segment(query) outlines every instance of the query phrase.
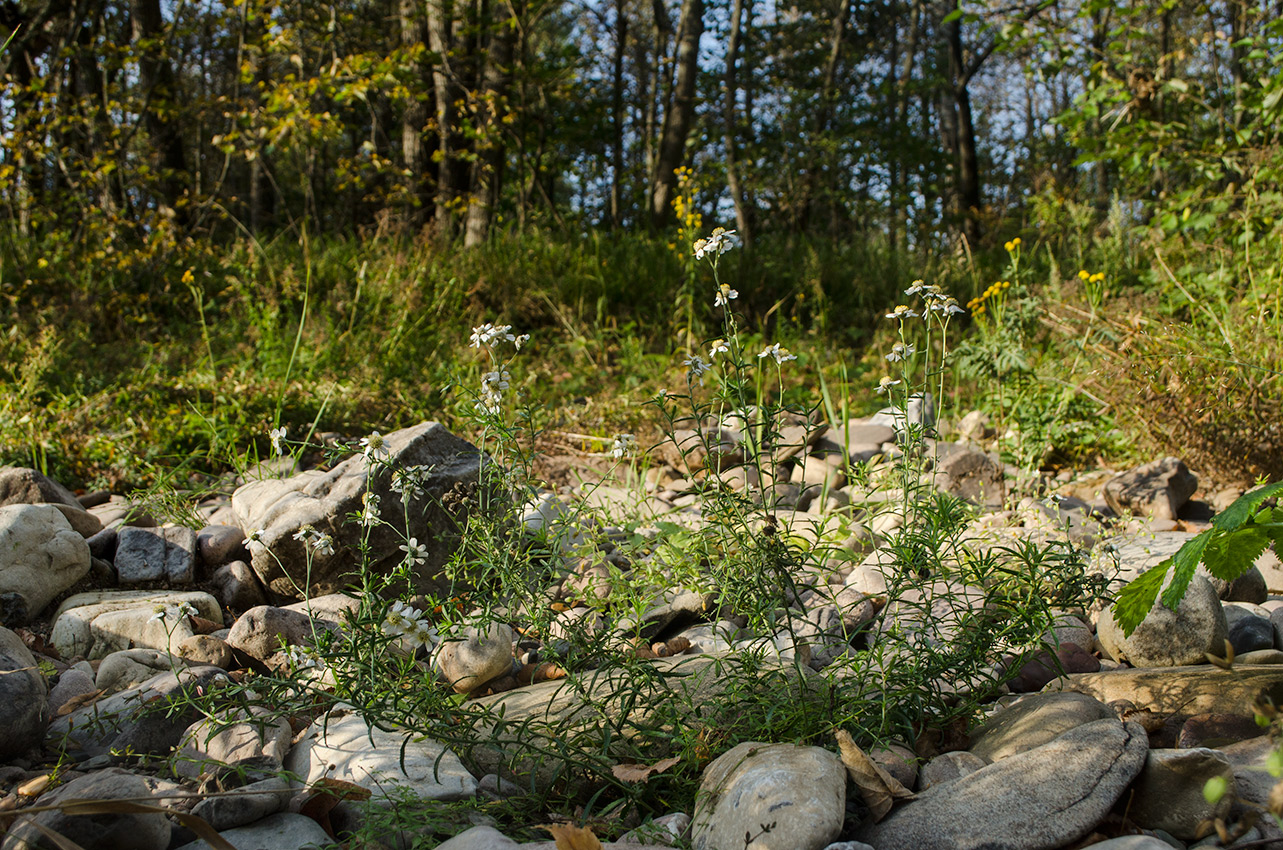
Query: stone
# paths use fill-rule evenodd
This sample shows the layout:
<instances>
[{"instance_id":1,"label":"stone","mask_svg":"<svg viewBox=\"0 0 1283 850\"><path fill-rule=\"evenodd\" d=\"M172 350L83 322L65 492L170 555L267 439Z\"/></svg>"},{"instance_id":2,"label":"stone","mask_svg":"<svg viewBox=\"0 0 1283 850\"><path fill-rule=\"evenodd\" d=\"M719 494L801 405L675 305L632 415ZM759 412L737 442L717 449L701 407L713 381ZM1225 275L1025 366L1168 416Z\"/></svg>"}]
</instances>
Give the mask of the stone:
<instances>
[{"instance_id":1,"label":"stone","mask_svg":"<svg viewBox=\"0 0 1283 850\"><path fill-rule=\"evenodd\" d=\"M165 651L143 648L116 651L103 658L97 669L95 681L96 688L109 694L139 685L162 673L169 672L177 665L186 666Z\"/></svg>"},{"instance_id":2,"label":"stone","mask_svg":"<svg viewBox=\"0 0 1283 850\"><path fill-rule=\"evenodd\" d=\"M60 511L75 531L87 540L100 533L104 530L101 522L97 517L80 507L63 504L55 502L54 507Z\"/></svg>"},{"instance_id":3,"label":"stone","mask_svg":"<svg viewBox=\"0 0 1283 850\"><path fill-rule=\"evenodd\" d=\"M1253 716L1236 714L1200 714L1188 718L1181 727L1177 741L1177 747L1182 748L1204 747L1215 748L1268 734L1268 729L1258 726Z\"/></svg>"},{"instance_id":4,"label":"stone","mask_svg":"<svg viewBox=\"0 0 1283 850\"><path fill-rule=\"evenodd\" d=\"M159 524L145 506L123 496L111 495L109 500L87 509L97 517L105 528L118 528L127 524L136 527L155 527Z\"/></svg>"},{"instance_id":5,"label":"stone","mask_svg":"<svg viewBox=\"0 0 1283 850\"><path fill-rule=\"evenodd\" d=\"M199 617L222 624L222 613L216 599L201 591L96 591L74 595L63 601L54 615L50 641L63 657L70 658L78 655L91 659L104 658L115 651L138 647L174 651L182 640L194 634L189 618L180 613L181 606L191 606Z\"/></svg>"},{"instance_id":6,"label":"stone","mask_svg":"<svg viewBox=\"0 0 1283 850\"><path fill-rule=\"evenodd\" d=\"M1266 548L1254 563L1254 568L1260 572L1266 584L1268 592L1278 594L1283 592L1283 562L1272 548Z\"/></svg>"},{"instance_id":7,"label":"stone","mask_svg":"<svg viewBox=\"0 0 1283 850\"><path fill-rule=\"evenodd\" d=\"M1264 576L1260 569L1254 566L1232 581L1226 581L1210 575L1201 565L1197 571L1207 578L1222 600L1260 604L1267 600L1269 593Z\"/></svg>"},{"instance_id":8,"label":"stone","mask_svg":"<svg viewBox=\"0 0 1283 850\"><path fill-rule=\"evenodd\" d=\"M1122 836L1095 843L1090 846L1095 850L1173 850L1174 845L1154 836L1139 834Z\"/></svg>"},{"instance_id":9,"label":"stone","mask_svg":"<svg viewBox=\"0 0 1283 850\"><path fill-rule=\"evenodd\" d=\"M1088 723L1117 716L1109 706L1096 699L1078 693L1049 693L1028 695L1008 707L1002 709L970 731L971 742L970 752L988 762L995 762L1042 746L1064 733Z\"/></svg>"},{"instance_id":10,"label":"stone","mask_svg":"<svg viewBox=\"0 0 1283 850\"><path fill-rule=\"evenodd\" d=\"M60 708L70 700L76 697L94 693L98 690L93 674L77 668L69 668L60 674L56 685L50 689L48 697L48 711L50 717L55 716Z\"/></svg>"},{"instance_id":11,"label":"stone","mask_svg":"<svg viewBox=\"0 0 1283 850\"><path fill-rule=\"evenodd\" d=\"M1236 655L1262 650L1271 650L1275 648L1275 630L1272 620L1251 614L1238 618L1229 630L1228 637Z\"/></svg>"},{"instance_id":12,"label":"stone","mask_svg":"<svg viewBox=\"0 0 1283 850\"><path fill-rule=\"evenodd\" d=\"M36 823L64 837L85 850L165 850L170 842L171 826L163 813L107 813L88 815L68 815L55 809L32 816L24 816L17 821L0 847L4 850L36 850L53 846L34 824ZM40 797L40 805L52 805L62 801L85 799L89 800L146 799L150 796L148 785L142 778L117 768L92 773L75 779Z\"/></svg>"},{"instance_id":13,"label":"stone","mask_svg":"<svg viewBox=\"0 0 1283 850\"><path fill-rule=\"evenodd\" d=\"M1160 596L1149 613L1130 636L1125 637L1113 617L1112 608L1103 609L1097 624L1097 636L1102 646L1114 660L1126 660L1135 667L1172 667L1205 662L1207 652L1223 656L1228 631L1225 613L1218 597L1206 579L1195 574L1175 612L1163 605ZM1164 584L1164 589L1173 577L1169 575Z\"/></svg>"},{"instance_id":14,"label":"stone","mask_svg":"<svg viewBox=\"0 0 1283 850\"><path fill-rule=\"evenodd\" d=\"M1105 704L1125 700L1139 706L1147 706L1160 715L1233 714L1252 714L1257 695L1264 693L1278 705L1283 705L1283 668L1272 665L1254 667L1236 663L1230 672L1210 665L1149 669L1123 669L1068 676L1056 682L1059 688L1091 695Z\"/></svg>"},{"instance_id":15,"label":"stone","mask_svg":"<svg viewBox=\"0 0 1283 850\"><path fill-rule=\"evenodd\" d=\"M448 432L440 423L426 422L382 437L390 453L389 464L398 470L417 468L425 472L422 494L412 499L407 512L400 494L392 490L392 477L381 464L371 479L371 465L363 455L355 454L327 471L310 470L289 478L248 482L233 493L232 504L238 526L256 534L258 542L251 542L252 567L270 593L292 599L340 591L351 582L351 571L358 558L358 547L366 541L372 558L363 568L379 575L388 574L401 563L403 554L398 548L410 536L429 547L427 559L411 579L419 592L442 590L435 579L458 545L458 532L480 472L481 454L474 446ZM367 529L346 519L363 510L362 498L368 491L379 498L381 522ZM333 553L310 552L296 535L307 526L333 538Z\"/></svg>"},{"instance_id":16,"label":"stone","mask_svg":"<svg viewBox=\"0 0 1283 850\"><path fill-rule=\"evenodd\" d=\"M197 804L192 810L192 814L205 819L216 830L225 830L253 823L283 810L288 804L293 792L290 782L283 778L274 776L237 786L233 795L208 797ZM228 771L231 776L235 771Z\"/></svg>"},{"instance_id":17,"label":"stone","mask_svg":"<svg viewBox=\"0 0 1283 850\"><path fill-rule=\"evenodd\" d=\"M1167 520L1175 520L1180 509L1197 490L1198 480L1179 458L1166 457L1132 469L1109 481L1104 488L1104 496L1110 507L1120 515L1129 514Z\"/></svg>"},{"instance_id":18,"label":"stone","mask_svg":"<svg viewBox=\"0 0 1283 850\"><path fill-rule=\"evenodd\" d=\"M951 452L938 462L932 484L940 490L973 503L993 507L1000 507L1006 499L1006 489L1002 464L982 451L970 448L964 448Z\"/></svg>"},{"instance_id":19,"label":"stone","mask_svg":"<svg viewBox=\"0 0 1283 850\"><path fill-rule=\"evenodd\" d=\"M266 604L268 600L263 588L257 576L246 562L237 560L219 567L210 579L210 589L222 604L233 611L242 612Z\"/></svg>"},{"instance_id":20,"label":"stone","mask_svg":"<svg viewBox=\"0 0 1283 850\"><path fill-rule=\"evenodd\" d=\"M1204 784L1213 777L1220 777L1233 786L1234 772L1229 758L1213 749L1196 748L1192 749L1154 749L1149 752L1143 769L1133 785L1130 793L1118 801L1129 819L1142 828L1164 831L1184 841L1198 838L1198 826L1203 820L1227 817L1232 803L1231 795L1225 795L1214 805L1207 802L1203 795Z\"/></svg>"},{"instance_id":21,"label":"stone","mask_svg":"<svg viewBox=\"0 0 1283 850\"><path fill-rule=\"evenodd\" d=\"M1139 724L1103 719L1080 725L1039 747L1009 757L953 781L931 787L895 810L883 822L861 826L855 837L876 847L930 850L1050 850L1072 844L1097 825L1143 768L1148 748L1146 732Z\"/></svg>"},{"instance_id":22,"label":"stone","mask_svg":"<svg viewBox=\"0 0 1283 850\"><path fill-rule=\"evenodd\" d=\"M443 745L409 732L385 730L370 726L360 715L336 710L314 722L290 751L285 761L285 768L299 778L305 787L325 777L354 783L366 788L378 799L395 799L398 788L424 800L458 801L475 796L478 784L458 758Z\"/></svg>"},{"instance_id":23,"label":"stone","mask_svg":"<svg viewBox=\"0 0 1283 850\"><path fill-rule=\"evenodd\" d=\"M83 507L72 491L36 470L30 468L5 466L0 468L0 507L12 505L61 504L77 508Z\"/></svg>"},{"instance_id":24,"label":"stone","mask_svg":"<svg viewBox=\"0 0 1283 850\"><path fill-rule=\"evenodd\" d=\"M839 758L828 750L787 744L744 742L724 753L706 767L702 777L692 822L692 847L696 850L770 850L787 847L791 850L820 850L839 837L845 817L847 774Z\"/></svg>"},{"instance_id":25,"label":"stone","mask_svg":"<svg viewBox=\"0 0 1283 850\"><path fill-rule=\"evenodd\" d=\"M1015 676L1006 683L1011 693L1029 693L1039 691L1061 674L1095 672L1100 669L1100 660L1075 643L1066 642L1059 645L1054 653L1043 650L1024 660L1015 670Z\"/></svg>"},{"instance_id":26,"label":"stone","mask_svg":"<svg viewBox=\"0 0 1283 850\"><path fill-rule=\"evenodd\" d=\"M508 625L493 621L486 627L466 626L461 635L443 638L434 655L434 664L443 680L450 684L458 693L468 693L478 689L486 682L511 671L513 661L513 631Z\"/></svg>"},{"instance_id":27,"label":"stone","mask_svg":"<svg viewBox=\"0 0 1283 850\"><path fill-rule=\"evenodd\" d=\"M240 527L225 525L207 525L196 534L196 549L199 562L206 572L212 572L233 561L238 561L251 557L244 543L245 533Z\"/></svg>"},{"instance_id":28,"label":"stone","mask_svg":"<svg viewBox=\"0 0 1283 850\"><path fill-rule=\"evenodd\" d=\"M116 528L106 528L86 540L92 557L111 562L114 558L119 535Z\"/></svg>"},{"instance_id":29,"label":"stone","mask_svg":"<svg viewBox=\"0 0 1283 850\"><path fill-rule=\"evenodd\" d=\"M234 662L233 653L229 645L223 640L212 635L197 634L183 639L177 644L176 651L188 664L214 666L227 670L233 669Z\"/></svg>"},{"instance_id":30,"label":"stone","mask_svg":"<svg viewBox=\"0 0 1283 850\"><path fill-rule=\"evenodd\" d=\"M226 639L228 645L264 662L285 647L298 645L309 646L315 644L315 634L326 628L322 623L299 611L265 605L251 609L237 618Z\"/></svg>"},{"instance_id":31,"label":"stone","mask_svg":"<svg viewBox=\"0 0 1283 850\"><path fill-rule=\"evenodd\" d=\"M916 393L909 397L906 409L893 406L885 407L866 420L868 424L886 426L894 429L898 438L906 429L906 424L920 426L922 431L929 431L934 428L936 421L936 409L933 396L929 393Z\"/></svg>"},{"instance_id":32,"label":"stone","mask_svg":"<svg viewBox=\"0 0 1283 850\"><path fill-rule=\"evenodd\" d=\"M215 767L251 760L260 765L267 763L283 764L291 745L292 733L289 723L283 718L273 719L267 710L251 706L247 713L235 709L230 715L203 718L187 728L182 737L180 748L173 758L174 772L178 777L193 778Z\"/></svg>"},{"instance_id":33,"label":"stone","mask_svg":"<svg viewBox=\"0 0 1283 850\"><path fill-rule=\"evenodd\" d=\"M992 437L993 429L990 425L988 415L979 410L972 410L959 420L955 429L959 440L978 441Z\"/></svg>"},{"instance_id":34,"label":"stone","mask_svg":"<svg viewBox=\"0 0 1283 850\"><path fill-rule=\"evenodd\" d=\"M300 814L282 812L271 815L253 824L220 831L220 836L239 850L311 850L315 848L332 846L334 842L326 831L313 819ZM182 845L176 850L212 850L209 844L202 839Z\"/></svg>"},{"instance_id":35,"label":"stone","mask_svg":"<svg viewBox=\"0 0 1283 850\"><path fill-rule=\"evenodd\" d=\"M71 587L89 572L91 564L89 547L84 538L74 530L62 512L52 505L13 504L0 508L0 594L13 594L22 604L8 608L14 616L6 616L5 621L8 626L22 625L39 614L58 595Z\"/></svg>"},{"instance_id":36,"label":"stone","mask_svg":"<svg viewBox=\"0 0 1283 850\"><path fill-rule=\"evenodd\" d=\"M47 738L71 742L88 757L111 754L116 757L147 755L168 756L173 748L179 744L185 731L200 715L184 694L199 688L208 690L227 680L227 673L215 667L192 667L172 672L158 674L140 685L123 690L54 720L49 727Z\"/></svg>"},{"instance_id":37,"label":"stone","mask_svg":"<svg viewBox=\"0 0 1283 850\"><path fill-rule=\"evenodd\" d=\"M19 637L7 628L0 627L0 758L9 758L25 754L41 741L50 715L47 704L47 684L37 665L35 657Z\"/></svg>"},{"instance_id":38,"label":"stone","mask_svg":"<svg viewBox=\"0 0 1283 850\"><path fill-rule=\"evenodd\" d=\"M524 846L509 838L493 827L486 825L478 825L456 835L444 842L437 845L437 850L515 850Z\"/></svg>"},{"instance_id":39,"label":"stone","mask_svg":"<svg viewBox=\"0 0 1283 850\"><path fill-rule=\"evenodd\" d=\"M975 772L990 763L974 753L966 751L952 751L934 757L921 768L918 787L921 792L933 786L953 781Z\"/></svg>"},{"instance_id":40,"label":"stone","mask_svg":"<svg viewBox=\"0 0 1283 850\"><path fill-rule=\"evenodd\" d=\"M114 563L121 584L133 585L163 582L173 586L191 585L195 578L196 533L185 527L141 528L123 526L118 529L118 539Z\"/></svg>"}]
</instances>

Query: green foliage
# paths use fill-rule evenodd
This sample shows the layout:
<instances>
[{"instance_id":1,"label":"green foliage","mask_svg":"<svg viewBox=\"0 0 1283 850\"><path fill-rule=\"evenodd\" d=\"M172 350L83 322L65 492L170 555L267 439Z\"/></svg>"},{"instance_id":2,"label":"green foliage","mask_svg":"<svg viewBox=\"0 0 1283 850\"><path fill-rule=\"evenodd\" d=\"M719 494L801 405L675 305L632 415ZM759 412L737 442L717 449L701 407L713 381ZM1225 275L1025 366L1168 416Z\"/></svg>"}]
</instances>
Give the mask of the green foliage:
<instances>
[{"instance_id":1,"label":"green foliage","mask_svg":"<svg viewBox=\"0 0 1283 850\"><path fill-rule=\"evenodd\" d=\"M1283 510L1278 507L1276 494L1283 491L1283 482L1276 482L1246 493L1213 519L1212 527L1186 542L1172 557L1165 559L1122 589L1114 606L1114 616L1126 635L1130 635L1150 612L1170 570L1173 577L1162 595L1162 603L1174 611L1183 598L1197 568L1201 563L1215 577L1231 582L1245 573L1268 545L1283 542Z\"/></svg>"}]
</instances>

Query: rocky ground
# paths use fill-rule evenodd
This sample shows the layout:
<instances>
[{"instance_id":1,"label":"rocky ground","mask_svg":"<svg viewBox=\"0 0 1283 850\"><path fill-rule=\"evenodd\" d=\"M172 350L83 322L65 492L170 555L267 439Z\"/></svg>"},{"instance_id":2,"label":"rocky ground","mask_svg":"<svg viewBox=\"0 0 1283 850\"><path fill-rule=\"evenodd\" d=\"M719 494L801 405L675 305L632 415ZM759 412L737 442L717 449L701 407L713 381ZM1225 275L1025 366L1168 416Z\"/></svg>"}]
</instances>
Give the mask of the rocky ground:
<instances>
[{"instance_id":1,"label":"rocky ground","mask_svg":"<svg viewBox=\"0 0 1283 850\"><path fill-rule=\"evenodd\" d=\"M447 687L504 713L494 729L495 752L460 756L440 742L372 725L346 706L272 715L255 707L217 725L176 698L180 692L212 690L248 671L299 669L319 631L343 629L356 600L342 592L363 528L346 518L382 503L387 523L367 529L372 570L391 570L407 537L438 542L424 550L415 592L431 592L479 470L475 450L437 424L427 423L384 437L388 464L420 472L414 480L368 474L370 453L304 472L286 464L239 481L233 493L199 505L205 528L158 524L120 495L73 493L31 469L0 469L0 756L0 813L8 830L2 848L56 847L51 831L87 848L203 849L203 823L234 847L289 850L334 842L353 813L324 787L346 787L348 796L448 801L521 795L545 765L520 766L502 757L504 728L554 739L593 726L584 708L629 686L609 674L569 690L541 644L501 621L468 630L434 648L418 610L400 609L402 632ZM829 749L772 741L743 743L704 765L696 809L656 818L608 847L783 848L1150 848L1283 846L1283 831L1256 811L1280 807L1264 764L1276 746L1253 718L1265 701L1283 702L1283 567L1269 550L1233 584L1198 575L1177 611L1157 610L1128 638L1103 606L1068 606L1046 637L1045 654L1007 669L1005 691L979 723L927 748L908 742L865 754L847 740ZM731 489L773 493L777 526L810 546L841 530L837 557L804 578L785 631L751 635L733 611L709 609L707 594L673 586L642 617L650 645L637 648L694 704L724 691L736 649L763 647L793 677L819 677L857 643L897 623L941 635L957 626L960 607L983 603L984 594L960 584L934 589L929 615L888 595L888 542L907 519L877 472L902 451L894 418L881 414L833 427L793 420L769 450L769 476L745 460L743 434L734 421L679 434L630 490L619 482L585 484L535 498L522 517L531 535L549 530L573 501L693 527L704 521L694 481L716 475ZM1121 473L1103 470L1032 479L997 462L983 417L973 414L930 450L933 463L921 482L982 506L966 533L973 548L1066 537L1121 583L1176 551L1241 492L1209 491L1174 457ZM629 564L597 541L589 556L569 545L558 604L568 622L595 615L583 602ZM443 848L553 847L554 841L519 844L483 822L438 845ZM159 809L75 814L68 800L151 800ZM596 839L567 826L554 838L556 847L593 847ZM421 837L389 830L378 839L384 846L432 846ZM1210 804L1202 790L1211 778L1223 777L1231 793ZM1208 654L1225 658L1227 640L1235 657L1231 670L1208 662ZM1219 818L1227 834L1204 833ZM411 510L385 512L404 497Z\"/></svg>"}]
</instances>

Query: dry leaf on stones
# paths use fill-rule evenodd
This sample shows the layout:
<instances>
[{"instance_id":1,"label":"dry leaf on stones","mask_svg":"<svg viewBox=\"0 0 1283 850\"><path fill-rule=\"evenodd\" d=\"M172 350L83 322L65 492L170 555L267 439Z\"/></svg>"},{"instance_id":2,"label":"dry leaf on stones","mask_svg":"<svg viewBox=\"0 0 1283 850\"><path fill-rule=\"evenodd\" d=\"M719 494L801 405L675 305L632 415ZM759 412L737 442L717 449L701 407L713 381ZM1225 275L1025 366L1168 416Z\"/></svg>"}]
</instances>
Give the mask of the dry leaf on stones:
<instances>
[{"instance_id":1,"label":"dry leaf on stones","mask_svg":"<svg viewBox=\"0 0 1283 850\"><path fill-rule=\"evenodd\" d=\"M550 833L554 838L557 850L602 850L602 845L591 829L592 828L558 824L549 824L541 827Z\"/></svg>"},{"instance_id":2,"label":"dry leaf on stones","mask_svg":"<svg viewBox=\"0 0 1283 850\"><path fill-rule=\"evenodd\" d=\"M659 761L651 765L629 764L622 764L612 767L612 774L622 782L645 782L653 775L664 772L680 762L680 757L671 757Z\"/></svg>"},{"instance_id":3,"label":"dry leaf on stones","mask_svg":"<svg viewBox=\"0 0 1283 850\"><path fill-rule=\"evenodd\" d=\"M896 799L911 800L916 796L885 771L863 752L845 730L837 730L836 735L840 751L840 757L850 777L857 787L862 799L869 808L875 822L880 821L891 809Z\"/></svg>"}]
</instances>

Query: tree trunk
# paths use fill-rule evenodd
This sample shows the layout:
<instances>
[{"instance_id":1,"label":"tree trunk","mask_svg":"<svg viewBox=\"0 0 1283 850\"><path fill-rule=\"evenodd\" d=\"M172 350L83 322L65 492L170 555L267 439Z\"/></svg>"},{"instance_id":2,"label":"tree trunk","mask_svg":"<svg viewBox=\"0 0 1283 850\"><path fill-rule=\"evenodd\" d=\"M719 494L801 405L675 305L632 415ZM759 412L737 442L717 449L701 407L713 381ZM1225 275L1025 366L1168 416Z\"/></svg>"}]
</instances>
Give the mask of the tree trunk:
<instances>
[{"instance_id":1,"label":"tree trunk","mask_svg":"<svg viewBox=\"0 0 1283 850\"><path fill-rule=\"evenodd\" d=\"M969 87L970 75L964 58L960 21L955 19L948 24L950 84L954 123L955 183L956 212L962 220L963 233L972 246L977 245L981 234L980 214L982 203L982 191L979 170L974 121L971 106Z\"/></svg>"},{"instance_id":2,"label":"tree trunk","mask_svg":"<svg viewBox=\"0 0 1283 850\"><path fill-rule=\"evenodd\" d=\"M671 107L666 111L658 155L654 189L651 200L651 223L656 228L664 226L671 211L671 201L676 182L675 170L684 162L686 141L693 121L695 107L699 41L703 31L703 0L683 0L683 4L676 56L676 77Z\"/></svg>"},{"instance_id":3,"label":"tree trunk","mask_svg":"<svg viewBox=\"0 0 1283 850\"><path fill-rule=\"evenodd\" d=\"M744 190L739 177L738 154L738 127L737 108L738 87L737 73L741 32L741 21L744 14L744 0L733 0L725 64L723 120L727 181L735 213L737 232L747 248L752 244L752 228ZM751 8L748 12L751 19Z\"/></svg>"},{"instance_id":4,"label":"tree trunk","mask_svg":"<svg viewBox=\"0 0 1283 850\"><path fill-rule=\"evenodd\" d=\"M615 0L615 47L612 66L612 127L611 160L610 219L613 229L622 226L624 216L622 192L624 161L624 65L628 36L628 19L625 0Z\"/></svg>"},{"instance_id":5,"label":"tree trunk","mask_svg":"<svg viewBox=\"0 0 1283 850\"><path fill-rule=\"evenodd\" d=\"M182 136L173 117L181 94L176 90L173 69L164 53L163 33L165 27L159 0L131 0L131 22L133 42L139 50L139 84L145 98L143 109L144 123L155 150L154 160L161 176L160 194L156 201L162 211L182 221L186 215L186 203L182 200L187 172Z\"/></svg>"},{"instance_id":6,"label":"tree trunk","mask_svg":"<svg viewBox=\"0 0 1283 850\"><path fill-rule=\"evenodd\" d=\"M460 157L462 142L457 119L457 104L464 95L458 84L450 53L454 45L454 13L452 0L428 0L428 23L429 47L434 55L432 77L436 111L437 135L437 182L434 201L434 219L439 233L445 238L453 238L455 231L455 213L466 188L466 162Z\"/></svg>"},{"instance_id":7,"label":"tree trunk","mask_svg":"<svg viewBox=\"0 0 1283 850\"><path fill-rule=\"evenodd\" d=\"M405 215L406 224L416 232L424 226L433 199L429 176L428 146L424 137L428 116L427 92L413 86L401 118L401 148L403 165L409 176L411 204ZM400 41L403 48L412 53L426 49L428 40L427 24L424 12L418 0L399 0ZM430 84L431 72L421 61L415 61L416 81L420 81L426 86Z\"/></svg>"},{"instance_id":8,"label":"tree trunk","mask_svg":"<svg viewBox=\"0 0 1283 850\"><path fill-rule=\"evenodd\" d=\"M504 16L504 20L489 26L489 43L481 58L481 95L475 118L476 137L465 231L465 247L481 244L488 236L495 208L499 200L506 154L505 135L502 122L507 110L507 96L516 32L510 17Z\"/></svg>"}]
</instances>

